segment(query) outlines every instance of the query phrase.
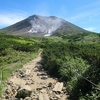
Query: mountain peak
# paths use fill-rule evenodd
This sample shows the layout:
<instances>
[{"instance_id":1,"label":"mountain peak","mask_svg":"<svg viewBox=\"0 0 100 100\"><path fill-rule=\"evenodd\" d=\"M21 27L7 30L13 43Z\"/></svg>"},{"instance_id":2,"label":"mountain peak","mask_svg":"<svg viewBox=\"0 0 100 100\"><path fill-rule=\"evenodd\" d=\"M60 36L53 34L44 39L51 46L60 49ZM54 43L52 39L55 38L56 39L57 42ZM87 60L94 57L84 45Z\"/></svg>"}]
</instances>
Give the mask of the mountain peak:
<instances>
[{"instance_id":1,"label":"mountain peak","mask_svg":"<svg viewBox=\"0 0 100 100\"><path fill-rule=\"evenodd\" d=\"M55 16L50 16L50 18L54 19L58 18Z\"/></svg>"},{"instance_id":2,"label":"mountain peak","mask_svg":"<svg viewBox=\"0 0 100 100\"><path fill-rule=\"evenodd\" d=\"M33 15L28 17L29 20L34 19L38 19L39 15Z\"/></svg>"},{"instance_id":3,"label":"mountain peak","mask_svg":"<svg viewBox=\"0 0 100 100\"><path fill-rule=\"evenodd\" d=\"M33 15L24 20L17 23L1 30L4 32L9 33L9 32L13 34L24 35L32 35L47 36L53 35L57 34L56 35L64 33L68 33L73 34L85 31L85 30L72 24L61 18L59 18L55 16L43 16L37 15Z\"/></svg>"}]
</instances>

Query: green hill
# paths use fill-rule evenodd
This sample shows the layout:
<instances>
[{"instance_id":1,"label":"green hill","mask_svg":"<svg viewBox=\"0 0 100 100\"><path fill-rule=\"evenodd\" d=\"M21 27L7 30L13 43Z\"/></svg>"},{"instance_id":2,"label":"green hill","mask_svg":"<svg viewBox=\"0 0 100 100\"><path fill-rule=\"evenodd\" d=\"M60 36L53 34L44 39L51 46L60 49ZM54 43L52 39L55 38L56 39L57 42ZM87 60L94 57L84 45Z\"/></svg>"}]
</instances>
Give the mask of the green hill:
<instances>
[{"instance_id":1,"label":"green hill","mask_svg":"<svg viewBox=\"0 0 100 100\"><path fill-rule=\"evenodd\" d=\"M0 96L1 94L2 85L6 82L3 81L7 80L7 79L11 73L17 69L19 69L24 64L32 59L37 56L39 48L41 47L39 47L40 43L40 40L37 38L22 37L20 36L13 36L0 33ZM4 83L1 83L2 82Z\"/></svg>"},{"instance_id":2,"label":"green hill","mask_svg":"<svg viewBox=\"0 0 100 100\"><path fill-rule=\"evenodd\" d=\"M48 73L57 77L58 77L59 80L64 81L65 84L67 88L67 92L68 90L70 95L70 100L99 100L100 98L100 77L98 77L100 74L100 35L95 34L91 34L90 37L91 38L86 38L90 36L88 35L84 36L75 38L74 36L71 36L66 39L65 37L63 41L61 41L61 38L55 41L53 41L53 37L48 39L50 40L49 41L45 40L45 42L43 54L43 60L44 58L43 64L44 68L48 71ZM77 36L76 34L75 36ZM76 40L77 38L77 42ZM94 40L95 38L95 42ZM69 41L70 39L70 43ZM89 39L89 43L88 41ZM80 40L79 38L80 37Z\"/></svg>"},{"instance_id":3,"label":"green hill","mask_svg":"<svg viewBox=\"0 0 100 100\"><path fill-rule=\"evenodd\" d=\"M24 64L30 60L37 55L39 49L43 49L42 58L43 56L43 61L41 62L47 72L60 80L64 82L70 95L70 100L99 100L100 98L100 50L100 34L92 33L80 33L72 35L71 34L65 35L65 34L57 36L43 37L27 37L7 35L3 33L0 33L0 72L1 74L3 69L4 70L3 73L3 82L7 79L12 72L19 68ZM2 89L2 87L0 84L0 89ZM1 76L0 79L1 81Z\"/></svg>"}]
</instances>

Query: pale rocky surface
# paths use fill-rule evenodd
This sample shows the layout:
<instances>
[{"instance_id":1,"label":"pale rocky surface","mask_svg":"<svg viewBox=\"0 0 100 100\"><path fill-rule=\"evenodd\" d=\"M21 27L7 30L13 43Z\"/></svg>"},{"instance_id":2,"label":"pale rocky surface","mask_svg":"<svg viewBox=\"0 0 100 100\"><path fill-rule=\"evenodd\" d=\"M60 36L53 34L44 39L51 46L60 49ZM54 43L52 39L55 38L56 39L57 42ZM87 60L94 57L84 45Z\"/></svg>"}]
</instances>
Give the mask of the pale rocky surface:
<instances>
[{"instance_id":1,"label":"pale rocky surface","mask_svg":"<svg viewBox=\"0 0 100 100\"><path fill-rule=\"evenodd\" d=\"M41 53L39 53L38 57L28 63L21 68L11 75L11 76L8 80L7 85L4 90L4 92L2 100L68 100L68 95L65 87L64 86L63 82L58 82L58 80L49 76L46 72L42 67L40 63L42 58L41 57ZM20 98L19 96L20 93Z\"/></svg>"},{"instance_id":2,"label":"pale rocky surface","mask_svg":"<svg viewBox=\"0 0 100 100\"><path fill-rule=\"evenodd\" d=\"M52 16L48 17L44 16L35 15L30 17L29 18L32 28L27 32L32 33L36 33L40 32L43 33L47 33L43 36L48 36L52 35L52 31L53 32L58 29L58 28L64 24L65 20L64 20L60 18L58 18L54 16Z\"/></svg>"},{"instance_id":3,"label":"pale rocky surface","mask_svg":"<svg viewBox=\"0 0 100 100\"><path fill-rule=\"evenodd\" d=\"M6 34L16 35L27 36L39 36L43 37L46 36L55 36L64 35L68 35L68 33L71 34L75 34L80 33L87 32L87 31L67 21L61 18L54 16L45 16L37 15L33 15L25 19L10 26L2 29L0 29L0 32L2 32Z\"/></svg>"}]
</instances>

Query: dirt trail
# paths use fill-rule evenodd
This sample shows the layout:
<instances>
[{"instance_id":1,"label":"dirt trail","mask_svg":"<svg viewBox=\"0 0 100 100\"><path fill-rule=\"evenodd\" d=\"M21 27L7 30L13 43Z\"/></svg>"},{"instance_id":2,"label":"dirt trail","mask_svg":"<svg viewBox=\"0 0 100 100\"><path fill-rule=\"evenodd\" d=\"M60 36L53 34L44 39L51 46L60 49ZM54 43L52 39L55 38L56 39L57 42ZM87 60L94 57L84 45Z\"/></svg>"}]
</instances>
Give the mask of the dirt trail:
<instances>
[{"instance_id":1,"label":"dirt trail","mask_svg":"<svg viewBox=\"0 0 100 100\"><path fill-rule=\"evenodd\" d=\"M3 98L2 100L67 100L68 94L67 96L66 88L64 87L62 82L58 82L58 80L53 78L48 75L47 74L46 72L42 67L40 63L42 59L41 54L40 52L39 55L33 60L23 66L24 67L18 70L14 73L12 74L7 83L7 87L4 89L4 93Z\"/></svg>"}]
</instances>

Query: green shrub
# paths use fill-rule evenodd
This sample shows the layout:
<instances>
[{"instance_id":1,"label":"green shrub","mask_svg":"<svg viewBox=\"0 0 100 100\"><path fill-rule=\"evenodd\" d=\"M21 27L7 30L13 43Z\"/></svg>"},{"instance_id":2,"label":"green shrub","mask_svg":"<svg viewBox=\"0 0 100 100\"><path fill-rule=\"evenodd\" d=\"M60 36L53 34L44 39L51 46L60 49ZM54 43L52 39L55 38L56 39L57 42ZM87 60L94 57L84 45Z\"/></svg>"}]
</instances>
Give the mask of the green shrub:
<instances>
[{"instance_id":1,"label":"green shrub","mask_svg":"<svg viewBox=\"0 0 100 100\"><path fill-rule=\"evenodd\" d=\"M100 44L90 44L72 43L58 42L48 41L48 43L46 39L46 43L44 42L45 44L43 54L43 65L46 70L51 74L56 76L57 77L66 84L68 92L70 93L71 97L72 100L78 100L80 97L85 96L91 92L93 88L93 85L89 82L82 77L84 77L88 79L97 85L100 83L100 78L97 76L100 76Z\"/></svg>"}]
</instances>

